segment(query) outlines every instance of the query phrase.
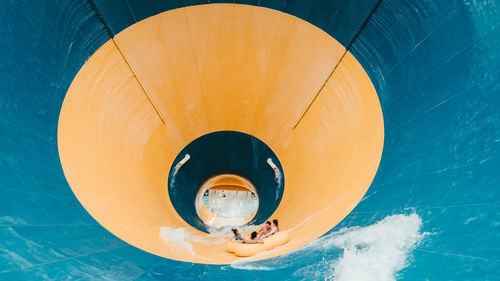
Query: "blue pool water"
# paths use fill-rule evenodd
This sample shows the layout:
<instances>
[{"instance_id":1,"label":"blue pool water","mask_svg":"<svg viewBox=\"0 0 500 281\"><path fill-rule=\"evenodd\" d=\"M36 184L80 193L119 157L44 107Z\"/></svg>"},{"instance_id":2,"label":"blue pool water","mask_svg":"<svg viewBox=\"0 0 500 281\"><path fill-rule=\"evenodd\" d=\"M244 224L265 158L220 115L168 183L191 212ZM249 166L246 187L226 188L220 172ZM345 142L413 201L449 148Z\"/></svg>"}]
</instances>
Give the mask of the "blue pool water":
<instances>
[{"instance_id":1,"label":"blue pool water","mask_svg":"<svg viewBox=\"0 0 500 281\"><path fill-rule=\"evenodd\" d=\"M367 194L350 215L323 237L298 251L266 261L219 266L185 263L161 258L132 247L108 232L89 216L72 193L65 179L59 160L56 137L59 112L67 89L80 67L113 34L142 19L163 11L186 5L203 4L210 1L172 1L96 0L91 2L100 11L108 28L101 23L87 0L56 0L46 1L6 0L0 2L0 246L0 280L63 280L69 277L79 280L359 280L482 280L500 280L500 1L436 0L393 0L311 1L291 0L233 1L239 3L264 6L295 15L325 30L350 50L365 68L378 92L384 115L385 127L385 144L379 171Z\"/></svg>"}]
</instances>

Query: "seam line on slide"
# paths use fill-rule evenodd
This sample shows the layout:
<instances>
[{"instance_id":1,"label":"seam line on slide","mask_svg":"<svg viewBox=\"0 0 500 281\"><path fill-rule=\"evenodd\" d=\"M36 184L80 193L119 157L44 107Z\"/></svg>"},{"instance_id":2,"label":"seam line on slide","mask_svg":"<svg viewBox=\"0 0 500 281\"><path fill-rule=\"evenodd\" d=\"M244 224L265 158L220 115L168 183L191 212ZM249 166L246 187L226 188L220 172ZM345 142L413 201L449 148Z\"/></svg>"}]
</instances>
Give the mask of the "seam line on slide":
<instances>
[{"instance_id":1,"label":"seam line on slide","mask_svg":"<svg viewBox=\"0 0 500 281\"><path fill-rule=\"evenodd\" d=\"M117 42L116 42L115 38L111 38L114 44L125 61L134 76L153 107L163 124L164 123L165 125L165 120L160 113L149 93L142 82L138 75L127 58Z\"/></svg>"},{"instance_id":2,"label":"seam line on slide","mask_svg":"<svg viewBox=\"0 0 500 281\"><path fill-rule=\"evenodd\" d=\"M322 85L306 108L292 128L293 129L295 129L306 114L321 92L331 77L342 61L349 50L373 15L383 0L379 0L358 30L353 38L345 50L343 54L337 63L327 77Z\"/></svg>"},{"instance_id":3,"label":"seam line on slide","mask_svg":"<svg viewBox=\"0 0 500 281\"><path fill-rule=\"evenodd\" d=\"M134 76L136 80L142 89L148 100L153 107L158 116L163 124L165 124L165 120L159 111L153 100L136 72L132 66L122 50L119 45L116 41L111 29L106 23L102 15L98 12L97 8L93 2L92 0L88 0L89 4L101 23L103 24L108 34L113 42L115 46L126 63Z\"/></svg>"}]
</instances>

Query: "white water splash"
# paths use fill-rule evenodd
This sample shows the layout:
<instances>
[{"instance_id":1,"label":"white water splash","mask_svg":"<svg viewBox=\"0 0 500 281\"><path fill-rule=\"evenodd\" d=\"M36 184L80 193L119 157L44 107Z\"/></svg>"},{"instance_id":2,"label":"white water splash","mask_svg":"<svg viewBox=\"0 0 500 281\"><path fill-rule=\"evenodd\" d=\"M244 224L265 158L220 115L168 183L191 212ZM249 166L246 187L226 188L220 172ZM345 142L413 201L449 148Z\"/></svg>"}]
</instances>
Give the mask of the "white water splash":
<instances>
[{"instance_id":1,"label":"white water splash","mask_svg":"<svg viewBox=\"0 0 500 281\"><path fill-rule=\"evenodd\" d=\"M276 268L264 266L255 266L248 263L235 263L237 262L230 264L230 266L235 269L246 270L268 271L275 270Z\"/></svg>"},{"instance_id":2,"label":"white water splash","mask_svg":"<svg viewBox=\"0 0 500 281\"><path fill-rule=\"evenodd\" d=\"M226 243L232 236L232 233L230 228L209 229L210 234L204 235L194 235L190 233L187 228L180 227L178 228L173 228L166 226L162 226L159 233L160 237L168 244L170 248L182 251L183 250L188 251L192 256L196 255L193 249L192 242L204 243L213 245ZM249 226L245 226L246 227L241 230L243 234Z\"/></svg>"},{"instance_id":3,"label":"white water splash","mask_svg":"<svg viewBox=\"0 0 500 281\"><path fill-rule=\"evenodd\" d=\"M231 268L246 270L268 271L286 267L294 267L299 264L303 264L303 259L311 258L308 254L343 250L341 258L329 259L324 257L322 260L302 267L294 273L294 277L301 277L307 280L364 281L393 281L399 278L397 273L409 265L412 251L418 246L420 242L427 234L420 231L422 224L421 218L414 213L409 215L402 214L389 216L371 226L345 228L322 237L297 251L289 254L289 258L284 258L280 261L252 262L250 258L242 258L230 264ZM293 260L296 255L298 260Z\"/></svg>"},{"instance_id":4,"label":"white water splash","mask_svg":"<svg viewBox=\"0 0 500 281\"><path fill-rule=\"evenodd\" d=\"M246 224L248 225L243 225L235 227L233 226L213 227L208 227L208 229L207 229L210 234L207 236L210 237L225 238L229 238L233 236L231 229L233 228L237 228L240 232L241 233L245 234L255 230L258 226L256 225L250 224Z\"/></svg>"},{"instance_id":5,"label":"white water splash","mask_svg":"<svg viewBox=\"0 0 500 281\"><path fill-rule=\"evenodd\" d=\"M279 169L274 163L271 158L268 158L267 161L268 165L274 170L275 174L275 180L279 188L280 185L281 186L282 175ZM279 196L279 191L280 190L276 189L276 195L275 199L277 200Z\"/></svg>"},{"instance_id":6,"label":"white water splash","mask_svg":"<svg viewBox=\"0 0 500 281\"><path fill-rule=\"evenodd\" d=\"M192 235L184 228L172 228L165 226L160 227L160 236L169 246L171 248L179 250L185 250L189 252L193 257L195 254L191 243L192 239Z\"/></svg>"},{"instance_id":7,"label":"white water splash","mask_svg":"<svg viewBox=\"0 0 500 281\"><path fill-rule=\"evenodd\" d=\"M175 178L180 168L183 165L190 159L190 155L188 154L186 154L183 159L182 159L175 165L171 179L171 184L172 186L175 185Z\"/></svg>"},{"instance_id":8,"label":"white water splash","mask_svg":"<svg viewBox=\"0 0 500 281\"><path fill-rule=\"evenodd\" d=\"M422 225L421 217L414 213L410 215L392 215L372 225L365 227L357 227L345 228L321 238L313 243L310 247L327 248L336 247L344 250L343 255L337 260L329 261L331 269L323 272L325 280L348 281L354 280L375 281L392 281L397 279L397 273L409 265L409 260L411 256L411 252L415 249L426 234L419 231Z\"/></svg>"}]
</instances>

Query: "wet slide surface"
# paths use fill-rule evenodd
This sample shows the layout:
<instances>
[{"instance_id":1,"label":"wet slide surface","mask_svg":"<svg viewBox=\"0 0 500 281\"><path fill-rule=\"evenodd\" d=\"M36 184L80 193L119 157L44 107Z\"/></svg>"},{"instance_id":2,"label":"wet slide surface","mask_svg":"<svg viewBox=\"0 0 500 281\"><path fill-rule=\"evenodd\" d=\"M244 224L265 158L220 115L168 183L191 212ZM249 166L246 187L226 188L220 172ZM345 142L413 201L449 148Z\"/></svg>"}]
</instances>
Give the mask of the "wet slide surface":
<instances>
[{"instance_id":1,"label":"wet slide surface","mask_svg":"<svg viewBox=\"0 0 500 281\"><path fill-rule=\"evenodd\" d=\"M363 196L376 172L382 151L383 139L383 124L381 108L374 88L360 64L333 38L307 22L273 10L251 6L223 4L188 7L165 12L144 20L119 33L113 41L109 41L90 58L72 83L65 98L59 119L58 142L62 166L69 183L76 196L93 217L114 234L131 244L152 253L177 260L204 263L228 263L236 260L235 256L225 252L224 245L208 237L206 241L192 241L193 250L172 240L166 243L159 233L160 227L183 228L192 236L207 236L195 229L204 230L193 208L196 192L208 178L231 171L249 178L256 186L261 198L257 221L262 222L271 216L279 219L281 227L290 231L290 242L276 250L254 258L262 259L289 252L324 234L345 217ZM224 131L233 131L190 152L191 158L174 176L170 171L185 154L182 149L208 134L222 135ZM273 174L266 161L270 156L281 163L285 186L275 186ZM195 164L206 165L188 177L195 183L183 181L183 174ZM249 134L262 142L249 143L233 132ZM262 158L258 146L266 147L268 156ZM268 172L270 181L258 180ZM167 176L177 184L167 186ZM213 160L204 163L203 157Z\"/></svg>"},{"instance_id":2,"label":"wet slide surface","mask_svg":"<svg viewBox=\"0 0 500 281\"><path fill-rule=\"evenodd\" d=\"M499 273L500 253L498 249L498 146L498 85L499 43L498 1L471 2L465 1L245 1L247 11L265 9L266 14L232 11L203 14L204 1L168 1L55 1L4 1L0 8L1 101L0 189L2 201L0 209L0 280L36 280L73 278L118 280L225 279L277 279L394 280L494 280ZM192 242L194 254L171 250L160 235L159 226L185 229L176 243L202 234L183 221L170 204L166 186L168 172L179 150L200 135L223 130L241 131L253 135L268 145L281 161L286 182L282 200L276 212L286 228L296 227L296 244L272 259L251 263L242 261L228 265L209 265L180 262L225 263L232 259L222 256L211 261L191 258L203 252L203 242ZM340 161L355 156L332 158L324 150L333 141L333 132L351 131L352 112L330 111L346 100L335 100L336 93L351 93L360 80L369 81L384 116L384 146L380 166L372 183L368 176L364 189L350 189L351 204L301 224L307 216L325 208L339 197L335 173L350 174L338 169ZM219 28L217 19L223 18L263 24L239 33ZM184 48L167 43L173 37L181 45L185 34L182 23L189 23L189 37L197 42ZM347 145L366 140L355 133L343 135ZM149 20L155 22L158 33L140 32ZM313 208L308 211L293 213L287 202ZM320 195L299 189L302 185L320 188ZM261 51L228 56L238 48ZM79 96L73 93L75 82L86 86ZM257 93L257 103L244 99ZM173 16L168 19L160 18L165 10ZM220 78L228 88L216 88ZM224 45L216 42L219 37L228 38ZM334 62L341 63L330 77ZM145 46L154 57L145 58ZM236 70L223 76L225 67ZM175 69L181 80L169 75ZM277 109L286 113L275 119ZM318 170L303 169L319 164ZM115 189L132 185L142 188ZM188 11L180 21L179 11ZM262 71L261 62L270 64ZM227 106L238 100L238 107ZM274 63L267 58L282 58ZM257 52L260 59L249 57ZM68 130L61 136L61 126Z\"/></svg>"}]
</instances>

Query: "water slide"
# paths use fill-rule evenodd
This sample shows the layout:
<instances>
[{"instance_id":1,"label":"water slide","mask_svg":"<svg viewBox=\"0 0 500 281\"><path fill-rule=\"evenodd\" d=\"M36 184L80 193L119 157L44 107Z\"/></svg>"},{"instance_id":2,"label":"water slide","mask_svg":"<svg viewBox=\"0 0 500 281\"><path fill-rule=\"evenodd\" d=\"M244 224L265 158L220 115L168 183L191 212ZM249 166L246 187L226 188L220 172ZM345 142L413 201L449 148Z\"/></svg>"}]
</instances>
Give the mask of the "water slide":
<instances>
[{"instance_id":1,"label":"water slide","mask_svg":"<svg viewBox=\"0 0 500 281\"><path fill-rule=\"evenodd\" d=\"M4 1L0 6L1 129L0 164L0 280L177 280L495 280L500 274L500 172L500 99L499 86L500 40L499 1L405 1L401 0L293 1L237 1L217 4L212 1L56 0L48 1ZM244 260L224 251L224 240L208 228L196 212L194 199L205 180L220 174L237 174L252 182L259 196L259 206L250 224L259 224L276 217L290 235L289 243Z\"/></svg>"}]
</instances>

